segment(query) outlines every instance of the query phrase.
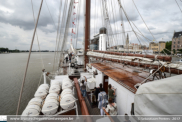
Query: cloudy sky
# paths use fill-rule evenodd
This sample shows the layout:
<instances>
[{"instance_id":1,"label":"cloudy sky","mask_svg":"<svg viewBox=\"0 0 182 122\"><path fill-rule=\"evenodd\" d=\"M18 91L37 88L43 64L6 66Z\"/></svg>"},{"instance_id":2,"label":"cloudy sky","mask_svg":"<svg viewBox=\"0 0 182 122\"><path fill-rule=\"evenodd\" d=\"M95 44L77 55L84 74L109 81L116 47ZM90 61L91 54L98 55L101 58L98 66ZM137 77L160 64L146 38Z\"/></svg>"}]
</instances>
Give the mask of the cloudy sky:
<instances>
[{"instance_id":1,"label":"cloudy sky","mask_svg":"<svg viewBox=\"0 0 182 122\"><path fill-rule=\"evenodd\" d=\"M30 45L33 33L34 25L33 13L32 11L31 0L1 0L0 9L0 47L6 47L12 49L29 50ZM152 33L157 41L170 41L175 30L176 31L182 31L182 13L178 7L175 0L134 0L135 4L137 5L138 9L149 28ZM56 41L58 21L60 0L44 0L38 25L37 32L39 40L41 50L54 50L56 45ZM107 0L107 9L109 17L112 33L115 40L115 44L123 44L123 34L121 16L121 11L118 6L118 0ZM84 36L84 0L76 0L80 3L73 5L76 7L73 10L77 15L71 15L71 24L73 21L75 16L79 19L79 24L75 19L75 24L77 25L77 29L74 25L69 24L69 32L67 40L66 40L68 44L73 37L73 46L76 46L76 39L74 39L77 35L71 34L72 28L75 30L76 34L78 33L77 47L82 47L82 44ZM102 8L101 0L91 0L91 38L98 33L99 28L105 26L104 21L105 19L102 12L106 8ZM153 40L153 38L147 29L145 25L137 12L132 0L120 0L130 20L133 22L146 38ZM139 43L137 39L125 17L123 17L125 30L127 34L128 33L131 43ZM35 17L37 17L38 11L40 4L41 0L33 0L33 5ZM35 38L33 49L38 51L37 38ZM143 38L141 38L141 43L144 44L150 42ZM63 1L61 10L63 14L64 5L65 0L61 0ZM177 0L177 1L182 9L182 0ZM63 21L65 17L62 13L61 17L61 21ZM60 25L62 29L66 26ZM134 30L137 31L137 29L133 26ZM77 11L80 10L80 12Z\"/></svg>"}]
</instances>

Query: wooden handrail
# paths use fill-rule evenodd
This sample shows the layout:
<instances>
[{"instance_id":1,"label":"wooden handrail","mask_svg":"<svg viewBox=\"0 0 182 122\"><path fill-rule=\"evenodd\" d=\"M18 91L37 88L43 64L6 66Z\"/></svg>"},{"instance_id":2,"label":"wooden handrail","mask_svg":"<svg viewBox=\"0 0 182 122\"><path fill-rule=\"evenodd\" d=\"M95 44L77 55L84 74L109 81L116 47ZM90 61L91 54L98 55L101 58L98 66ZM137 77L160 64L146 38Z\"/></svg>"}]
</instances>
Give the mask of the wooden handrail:
<instances>
[{"instance_id":1,"label":"wooden handrail","mask_svg":"<svg viewBox=\"0 0 182 122\"><path fill-rule=\"evenodd\" d=\"M85 100L82 95L80 89L79 82L78 84L78 79L76 78L74 78L74 81L77 93L78 98L80 105L82 115L90 115L87 108ZM85 117L87 122L92 122L90 117L88 116Z\"/></svg>"},{"instance_id":2,"label":"wooden handrail","mask_svg":"<svg viewBox=\"0 0 182 122\"><path fill-rule=\"evenodd\" d=\"M114 121L108 112L106 112L106 110L102 108L107 116L108 116L111 122L115 122Z\"/></svg>"},{"instance_id":3,"label":"wooden handrail","mask_svg":"<svg viewBox=\"0 0 182 122\"><path fill-rule=\"evenodd\" d=\"M89 115L89 113L84 99L81 93L79 84L77 78L74 78L74 81L77 92L78 97L80 105L81 105L81 109L82 115Z\"/></svg>"}]
</instances>

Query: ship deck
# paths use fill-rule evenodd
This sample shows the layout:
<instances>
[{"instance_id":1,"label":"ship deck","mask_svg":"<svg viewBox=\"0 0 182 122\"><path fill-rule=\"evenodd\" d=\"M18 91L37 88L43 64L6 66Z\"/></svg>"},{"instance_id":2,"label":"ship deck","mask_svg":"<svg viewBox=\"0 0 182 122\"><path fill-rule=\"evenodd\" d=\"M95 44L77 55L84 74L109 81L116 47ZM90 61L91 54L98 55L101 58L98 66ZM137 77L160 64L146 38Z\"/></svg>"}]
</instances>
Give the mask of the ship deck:
<instances>
[{"instance_id":1,"label":"ship deck","mask_svg":"<svg viewBox=\"0 0 182 122\"><path fill-rule=\"evenodd\" d=\"M91 101L89 99L90 96L88 95L90 94L88 91L86 97L84 97L87 108L90 115L100 115L100 109L98 109L97 105L92 105ZM64 64L64 66L62 68L62 73L60 74L65 75L69 74L69 65L68 64ZM78 110L78 114L81 115L82 115L81 110L80 104L78 100L77 102ZM84 73L84 69L85 68L82 67L78 68L78 71L82 72L83 73ZM76 94L75 95L76 99L78 99L78 95ZM76 91L74 92L76 93Z\"/></svg>"}]
</instances>

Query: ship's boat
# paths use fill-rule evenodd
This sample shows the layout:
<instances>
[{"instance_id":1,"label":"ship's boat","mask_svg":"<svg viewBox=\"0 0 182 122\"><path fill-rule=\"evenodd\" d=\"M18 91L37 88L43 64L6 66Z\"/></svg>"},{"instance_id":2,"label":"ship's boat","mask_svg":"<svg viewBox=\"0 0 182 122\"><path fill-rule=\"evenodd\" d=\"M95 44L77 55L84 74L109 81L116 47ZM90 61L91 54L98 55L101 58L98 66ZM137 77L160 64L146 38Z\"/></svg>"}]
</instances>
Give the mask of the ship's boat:
<instances>
[{"instance_id":1,"label":"ship's boat","mask_svg":"<svg viewBox=\"0 0 182 122\"><path fill-rule=\"evenodd\" d=\"M46 97L45 102L42 108L42 113L45 115L53 115L57 112L59 105L58 99L59 101L58 94L56 93L51 93Z\"/></svg>"},{"instance_id":2,"label":"ship's boat","mask_svg":"<svg viewBox=\"0 0 182 122\"><path fill-rule=\"evenodd\" d=\"M61 88L62 82L61 80L51 80L51 83L49 84L54 85L59 85Z\"/></svg>"},{"instance_id":3,"label":"ship's boat","mask_svg":"<svg viewBox=\"0 0 182 122\"><path fill-rule=\"evenodd\" d=\"M61 94L60 96L61 98L66 94L72 94L74 92L70 89L64 89Z\"/></svg>"},{"instance_id":4,"label":"ship's boat","mask_svg":"<svg viewBox=\"0 0 182 122\"><path fill-rule=\"evenodd\" d=\"M22 116L38 116L40 113L41 109L39 105L27 105L27 106L24 111L23 110Z\"/></svg>"},{"instance_id":5,"label":"ship's boat","mask_svg":"<svg viewBox=\"0 0 182 122\"><path fill-rule=\"evenodd\" d=\"M59 106L59 102L55 99L47 99L44 104L42 109L42 113L45 115L54 115L57 111Z\"/></svg>"},{"instance_id":6,"label":"ship's boat","mask_svg":"<svg viewBox=\"0 0 182 122\"><path fill-rule=\"evenodd\" d=\"M51 99L57 99L55 100L59 101L59 95L56 93L52 93L48 94L45 100L45 101Z\"/></svg>"},{"instance_id":7,"label":"ship's boat","mask_svg":"<svg viewBox=\"0 0 182 122\"><path fill-rule=\"evenodd\" d=\"M63 94L65 95L61 96L60 103L60 105L62 109L66 109L66 110L74 107L76 99L75 98L72 94Z\"/></svg>"},{"instance_id":8,"label":"ship's boat","mask_svg":"<svg viewBox=\"0 0 182 122\"><path fill-rule=\"evenodd\" d=\"M41 107L42 106L42 102L43 100L39 98L33 98L29 101L28 105L37 105Z\"/></svg>"},{"instance_id":9,"label":"ship's boat","mask_svg":"<svg viewBox=\"0 0 182 122\"><path fill-rule=\"evenodd\" d=\"M34 97L38 98L45 99L46 95L47 97L48 92L47 87L44 87L47 85L40 85L36 92L35 91Z\"/></svg>"},{"instance_id":10,"label":"ship's boat","mask_svg":"<svg viewBox=\"0 0 182 122\"><path fill-rule=\"evenodd\" d=\"M46 90L47 92L49 89L49 85L47 84L41 84L38 89L41 89L42 88Z\"/></svg>"},{"instance_id":11,"label":"ship's boat","mask_svg":"<svg viewBox=\"0 0 182 122\"><path fill-rule=\"evenodd\" d=\"M52 85L51 86L49 90L49 93L55 93L59 94L60 92L61 87L58 85L54 85L56 84Z\"/></svg>"},{"instance_id":12,"label":"ship's boat","mask_svg":"<svg viewBox=\"0 0 182 122\"><path fill-rule=\"evenodd\" d=\"M62 87L63 91L65 89L69 89L67 88L72 89L73 85L71 80L68 78L64 79L63 78Z\"/></svg>"}]
</instances>

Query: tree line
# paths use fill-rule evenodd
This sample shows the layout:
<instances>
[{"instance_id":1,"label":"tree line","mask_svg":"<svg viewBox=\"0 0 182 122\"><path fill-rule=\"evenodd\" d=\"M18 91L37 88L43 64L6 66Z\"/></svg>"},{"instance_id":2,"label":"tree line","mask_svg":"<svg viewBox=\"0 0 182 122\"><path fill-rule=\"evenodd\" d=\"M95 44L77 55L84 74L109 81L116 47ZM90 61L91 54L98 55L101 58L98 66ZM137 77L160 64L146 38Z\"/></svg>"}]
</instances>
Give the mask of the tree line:
<instances>
[{"instance_id":1,"label":"tree line","mask_svg":"<svg viewBox=\"0 0 182 122\"><path fill-rule=\"evenodd\" d=\"M6 52L20 52L18 49L12 50L7 49L9 48L2 48L1 46L0 51L1 53Z\"/></svg>"}]
</instances>

